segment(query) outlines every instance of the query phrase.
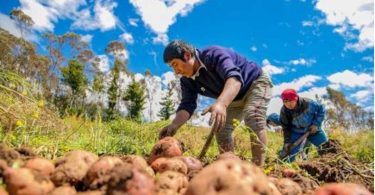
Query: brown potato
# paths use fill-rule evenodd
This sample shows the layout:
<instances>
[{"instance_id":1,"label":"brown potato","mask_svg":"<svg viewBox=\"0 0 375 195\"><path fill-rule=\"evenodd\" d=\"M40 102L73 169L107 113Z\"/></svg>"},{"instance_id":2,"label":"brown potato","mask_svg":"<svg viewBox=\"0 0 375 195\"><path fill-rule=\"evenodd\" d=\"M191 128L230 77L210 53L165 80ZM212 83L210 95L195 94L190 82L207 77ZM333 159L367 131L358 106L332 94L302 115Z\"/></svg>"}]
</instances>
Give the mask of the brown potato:
<instances>
[{"instance_id":1,"label":"brown potato","mask_svg":"<svg viewBox=\"0 0 375 195\"><path fill-rule=\"evenodd\" d=\"M172 171L166 171L162 173L161 173L158 178L156 182L156 184L157 194L161 195L170 191L174 192L174 194L184 194L187 188L188 184L188 177L183 174L178 172Z\"/></svg>"},{"instance_id":2,"label":"brown potato","mask_svg":"<svg viewBox=\"0 0 375 195\"><path fill-rule=\"evenodd\" d=\"M76 189L70 186L62 186L57 188L56 188L48 195L76 195L77 193L77 191L75 190Z\"/></svg>"},{"instance_id":3,"label":"brown potato","mask_svg":"<svg viewBox=\"0 0 375 195\"><path fill-rule=\"evenodd\" d=\"M328 184L324 185L316 190L314 193L314 195L370 195L374 193L369 192L366 188L360 185L352 183L331 183L333 184Z\"/></svg>"},{"instance_id":4,"label":"brown potato","mask_svg":"<svg viewBox=\"0 0 375 195\"><path fill-rule=\"evenodd\" d=\"M39 172L45 176L49 176L54 172L55 168L54 164L49 160L40 158L36 158L28 160L24 166L26 168L28 168Z\"/></svg>"},{"instance_id":5,"label":"brown potato","mask_svg":"<svg viewBox=\"0 0 375 195\"><path fill-rule=\"evenodd\" d=\"M10 168L6 170L4 174L5 178L6 188L9 193L13 195L39 195L46 194L48 193L54 189L54 185L53 184L48 178L44 176L40 173L26 168L22 168L16 169Z\"/></svg>"},{"instance_id":6,"label":"brown potato","mask_svg":"<svg viewBox=\"0 0 375 195\"><path fill-rule=\"evenodd\" d=\"M56 186L60 186L64 184L68 184L75 185L82 181L82 180L91 166L98 160L98 156L92 153L86 151L82 151L76 150L78 151L72 151L67 154L56 161L56 165L55 172L52 174L51 179L55 184Z\"/></svg>"},{"instance_id":7,"label":"brown potato","mask_svg":"<svg viewBox=\"0 0 375 195\"><path fill-rule=\"evenodd\" d=\"M83 180L85 185L89 188L92 189L99 189L109 181L110 177L111 170L116 166L120 165L124 163L120 158L116 157L105 156L107 157L102 157L91 166Z\"/></svg>"},{"instance_id":8,"label":"brown potato","mask_svg":"<svg viewBox=\"0 0 375 195\"><path fill-rule=\"evenodd\" d=\"M157 143L153 148L150 155L148 162L150 164L158 158L163 157L170 157L181 156L183 152L182 144L176 139L172 137L165 137L157 142Z\"/></svg>"},{"instance_id":9,"label":"brown potato","mask_svg":"<svg viewBox=\"0 0 375 195\"><path fill-rule=\"evenodd\" d=\"M193 157L181 156L177 156L179 157L173 157L182 160L184 162L188 169L188 171L187 175L190 181L199 171L201 171L202 170L203 166L202 162L199 160Z\"/></svg>"},{"instance_id":10,"label":"brown potato","mask_svg":"<svg viewBox=\"0 0 375 195\"><path fill-rule=\"evenodd\" d=\"M105 195L105 192L97 190L93 191L89 191L81 192L77 193L77 195Z\"/></svg>"},{"instance_id":11,"label":"brown potato","mask_svg":"<svg viewBox=\"0 0 375 195\"><path fill-rule=\"evenodd\" d=\"M216 155L216 160L224 160L228 159L237 160L242 160L232 152L225 152L220 154L217 156Z\"/></svg>"},{"instance_id":12,"label":"brown potato","mask_svg":"<svg viewBox=\"0 0 375 195\"><path fill-rule=\"evenodd\" d=\"M0 195L8 195L8 192L2 187L0 187Z\"/></svg>"},{"instance_id":13,"label":"brown potato","mask_svg":"<svg viewBox=\"0 0 375 195\"><path fill-rule=\"evenodd\" d=\"M220 160L213 163L207 166L200 172L191 180L187 190L186 195L196 195L209 194L213 195L217 194L224 195L230 195L235 194L240 195L244 194L265 195L271 195L273 191L272 190L269 185L269 182L266 175L256 166L250 163L243 161L239 161L229 159L225 160Z\"/></svg>"},{"instance_id":14,"label":"brown potato","mask_svg":"<svg viewBox=\"0 0 375 195\"><path fill-rule=\"evenodd\" d=\"M136 195L140 194L145 195L151 195L155 194L155 183L154 178L150 176L142 170L141 170L126 163L122 164L124 165L116 166L111 172L111 178L108 184L108 188L106 194L121 194Z\"/></svg>"},{"instance_id":15,"label":"brown potato","mask_svg":"<svg viewBox=\"0 0 375 195\"><path fill-rule=\"evenodd\" d=\"M187 174L188 169L186 165L182 160L175 158L157 158L151 165L152 169L156 172L161 173L168 170L173 171L179 172L183 174Z\"/></svg>"},{"instance_id":16,"label":"brown potato","mask_svg":"<svg viewBox=\"0 0 375 195\"><path fill-rule=\"evenodd\" d=\"M278 189L275 184L276 183L278 179L273 177L268 176L270 177L268 177L269 182L268 184L272 191L272 194L275 195L281 195L281 193Z\"/></svg>"},{"instance_id":17,"label":"brown potato","mask_svg":"<svg viewBox=\"0 0 375 195\"><path fill-rule=\"evenodd\" d=\"M150 166L148 166L147 162L142 156L134 155L125 155L127 156L122 156L121 159L122 160L127 163L131 164L131 165L136 167L142 170L145 170L150 176L154 177L155 175L154 171L153 170Z\"/></svg>"},{"instance_id":18,"label":"brown potato","mask_svg":"<svg viewBox=\"0 0 375 195\"><path fill-rule=\"evenodd\" d=\"M302 190L300 186L295 182L290 179L286 178L281 178L283 179L279 179L273 180L273 182L277 188L281 193L283 195L302 195Z\"/></svg>"}]
</instances>

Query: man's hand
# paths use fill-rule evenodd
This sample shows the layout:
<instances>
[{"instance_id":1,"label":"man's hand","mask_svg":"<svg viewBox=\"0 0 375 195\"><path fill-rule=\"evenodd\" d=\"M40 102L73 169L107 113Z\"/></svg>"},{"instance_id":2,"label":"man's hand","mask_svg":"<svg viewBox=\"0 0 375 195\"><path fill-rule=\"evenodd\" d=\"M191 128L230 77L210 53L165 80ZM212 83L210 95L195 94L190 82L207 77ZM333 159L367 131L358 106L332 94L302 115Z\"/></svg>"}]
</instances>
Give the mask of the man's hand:
<instances>
[{"instance_id":1,"label":"man's hand","mask_svg":"<svg viewBox=\"0 0 375 195\"><path fill-rule=\"evenodd\" d=\"M177 130L177 126L173 124L170 124L166 126L160 130L159 136L159 140L165 137L172 136L174 136L175 135Z\"/></svg>"},{"instance_id":2,"label":"man's hand","mask_svg":"<svg viewBox=\"0 0 375 195\"><path fill-rule=\"evenodd\" d=\"M214 132L218 132L220 130L224 127L226 121L226 117L227 111L226 112L227 107L223 104L219 102L217 102L215 103L203 111L202 115L204 115L208 112L212 113L209 121L209 125L210 125L214 124L212 128Z\"/></svg>"},{"instance_id":3,"label":"man's hand","mask_svg":"<svg viewBox=\"0 0 375 195\"><path fill-rule=\"evenodd\" d=\"M317 133L318 129L319 128L315 125L311 125L309 128L310 134L314 134Z\"/></svg>"}]
</instances>

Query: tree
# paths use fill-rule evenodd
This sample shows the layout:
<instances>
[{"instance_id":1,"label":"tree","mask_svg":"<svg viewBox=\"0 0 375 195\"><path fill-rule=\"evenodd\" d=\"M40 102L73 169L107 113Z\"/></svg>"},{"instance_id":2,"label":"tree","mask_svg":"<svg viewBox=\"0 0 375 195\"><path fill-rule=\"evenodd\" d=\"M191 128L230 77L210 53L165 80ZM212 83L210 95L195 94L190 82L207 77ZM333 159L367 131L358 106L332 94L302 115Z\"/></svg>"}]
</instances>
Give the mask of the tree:
<instances>
[{"instance_id":1,"label":"tree","mask_svg":"<svg viewBox=\"0 0 375 195\"><path fill-rule=\"evenodd\" d=\"M109 120L111 120L115 118L115 114L119 111L116 110L116 106L118 101L119 95L120 97L120 92L118 80L119 80L120 71L122 64L119 60L116 60L113 67L111 71L112 80L111 81L110 86L107 91L108 97L108 102L107 117L105 117Z\"/></svg>"},{"instance_id":2,"label":"tree","mask_svg":"<svg viewBox=\"0 0 375 195\"><path fill-rule=\"evenodd\" d=\"M171 83L168 87L168 91L166 95L162 98L162 102L160 102L160 104L162 107L158 114L159 117L163 120L168 120L173 113L174 111L174 103L172 99L173 91L173 87L172 89Z\"/></svg>"},{"instance_id":3,"label":"tree","mask_svg":"<svg viewBox=\"0 0 375 195\"><path fill-rule=\"evenodd\" d=\"M105 50L107 54L109 54L113 56L115 60L121 61L122 62L124 66L123 67L125 72L129 74L129 73L126 67L128 63L127 58L127 52L126 48L123 43L122 43L119 41L111 41L107 46Z\"/></svg>"},{"instance_id":4,"label":"tree","mask_svg":"<svg viewBox=\"0 0 375 195\"><path fill-rule=\"evenodd\" d=\"M364 110L359 106L354 104L346 99L343 93L334 89L327 87L327 97L324 97L324 99L328 99L333 105L327 109L327 113L326 115L327 121L330 126L341 126L345 128L349 131L361 129L373 129L373 114Z\"/></svg>"},{"instance_id":5,"label":"tree","mask_svg":"<svg viewBox=\"0 0 375 195\"><path fill-rule=\"evenodd\" d=\"M22 38L26 38L24 36L24 32L26 31L28 27L32 26L34 23L34 22L31 17L24 13L22 10L18 9L13 9L10 13L10 17L16 21L18 28L19 26L21 36Z\"/></svg>"},{"instance_id":6,"label":"tree","mask_svg":"<svg viewBox=\"0 0 375 195\"><path fill-rule=\"evenodd\" d=\"M63 77L62 81L71 88L73 96L77 96L82 95L87 86L87 79L84 73L84 66L81 64L76 60L70 60L68 66L60 68L62 73L62 77Z\"/></svg>"},{"instance_id":7,"label":"tree","mask_svg":"<svg viewBox=\"0 0 375 195\"><path fill-rule=\"evenodd\" d=\"M134 77L132 77L132 82L128 87L123 98L123 100L127 102L128 108L128 113L129 111L128 117L132 119L137 121L141 121L141 113L143 109L143 107L145 103L145 99L144 90L143 86L139 83L135 81Z\"/></svg>"}]
</instances>

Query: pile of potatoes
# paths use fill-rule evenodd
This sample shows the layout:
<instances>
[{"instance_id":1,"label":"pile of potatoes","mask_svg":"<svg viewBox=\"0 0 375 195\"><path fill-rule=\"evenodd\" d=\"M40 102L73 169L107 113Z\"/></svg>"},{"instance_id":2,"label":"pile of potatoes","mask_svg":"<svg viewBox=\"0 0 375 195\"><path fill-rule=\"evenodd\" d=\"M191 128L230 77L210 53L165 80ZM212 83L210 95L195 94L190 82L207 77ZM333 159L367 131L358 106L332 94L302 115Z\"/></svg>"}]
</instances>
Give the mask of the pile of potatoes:
<instances>
[{"instance_id":1,"label":"pile of potatoes","mask_svg":"<svg viewBox=\"0 0 375 195\"><path fill-rule=\"evenodd\" d=\"M5 184L5 189L0 186L0 195L41 195L45 194L54 195L71 195L88 194L93 195L116 194L141 195L202 195L206 194L215 195L245 194L264 195L281 195L308 194L301 188L300 184L295 182L297 175L292 171L285 170L284 178L274 178L266 176L260 168L246 161L242 160L232 153L225 153L218 156L214 162L204 167L201 161L193 157L183 156L182 144L171 136L158 141L153 148L148 159L136 155L116 156L103 156L99 157L95 154L85 151L76 150L67 153L53 162L49 160L38 157L32 153L22 154L3 145L0 146L0 179L2 178ZM372 194L361 186L354 184L331 184L322 187L314 186L307 193L321 195L330 194Z\"/></svg>"}]
</instances>

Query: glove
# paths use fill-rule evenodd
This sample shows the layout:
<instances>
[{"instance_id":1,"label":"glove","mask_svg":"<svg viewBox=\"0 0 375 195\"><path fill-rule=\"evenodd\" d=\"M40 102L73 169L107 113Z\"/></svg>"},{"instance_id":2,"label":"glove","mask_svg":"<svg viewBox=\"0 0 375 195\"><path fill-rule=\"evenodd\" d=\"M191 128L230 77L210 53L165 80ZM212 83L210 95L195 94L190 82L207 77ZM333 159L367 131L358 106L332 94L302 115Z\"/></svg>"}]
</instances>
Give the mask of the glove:
<instances>
[{"instance_id":1,"label":"glove","mask_svg":"<svg viewBox=\"0 0 375 195\"><path fill-rule=\"evenodd\" d=\"M318 129L319 128L315 125L311 125L309 128L310 134L314 134L317 133Z\"/></svg>"},{"instance_id":2,"label":"glove","mask_svg":"<svg viewBox=\"0 0 375 195\"><path fill-rule=\"evenodd\" d=\"M171 125L166 126L160 130L159 136L159 140L165 137L172 136L174 136L175 135L177 131L177 127L173 124L169 124Z\"/></svg>"}]
</instances>

